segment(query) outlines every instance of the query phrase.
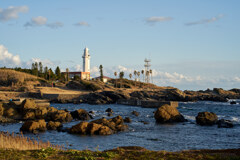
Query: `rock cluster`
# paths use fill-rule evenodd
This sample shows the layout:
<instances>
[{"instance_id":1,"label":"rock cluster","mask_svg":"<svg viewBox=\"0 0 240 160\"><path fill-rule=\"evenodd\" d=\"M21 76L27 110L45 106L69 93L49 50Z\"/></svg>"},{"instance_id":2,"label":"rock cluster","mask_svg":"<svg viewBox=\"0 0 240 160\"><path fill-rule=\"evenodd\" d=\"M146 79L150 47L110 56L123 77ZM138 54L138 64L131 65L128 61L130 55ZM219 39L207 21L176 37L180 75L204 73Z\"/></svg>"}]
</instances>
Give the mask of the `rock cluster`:
<instances>
[{"instance_id":1,"label":"rock cluster","mask_svg":"<svg viewBox=\"0 0 240 160\"><path fill-rule=\"evenodd\" d=\"M113 134L119 131L123 131L127 130L128 126L124 124L123 118L120 116L119 116L109 119L104 118L96 120L89 122L81 122L78 124L73 126L69 129L69 133L75 134L79 134L98 135L108 135Z\"/></svg>"}]
</instances>

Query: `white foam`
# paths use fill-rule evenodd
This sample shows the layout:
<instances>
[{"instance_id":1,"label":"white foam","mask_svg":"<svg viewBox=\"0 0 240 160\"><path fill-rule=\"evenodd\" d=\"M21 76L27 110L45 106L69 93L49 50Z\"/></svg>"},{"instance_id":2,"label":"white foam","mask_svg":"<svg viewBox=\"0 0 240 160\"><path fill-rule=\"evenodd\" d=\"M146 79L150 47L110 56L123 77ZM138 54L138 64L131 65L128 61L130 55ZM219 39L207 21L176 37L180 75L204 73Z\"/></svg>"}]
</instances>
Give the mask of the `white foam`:
<instances>
[{"instance_id":1,"label":"white foam","mask_svg":"<svg viewBox=\"0 0 240 160\"><path fill-rule=\"evenodd\" d=\"M238 122L240 122L240 118L238 117L231 117L231 121Z\"/></svg>"},{"instance_id":2,"label":"white foam","mask_svg":"<svg viewBox=\"0 0 240 160\"><path fill-rule=\"evenodd\" d=\"M182 115L186 118L185 119L191 120L195 120L195 116Z\"/></svg>"}]
</instances>

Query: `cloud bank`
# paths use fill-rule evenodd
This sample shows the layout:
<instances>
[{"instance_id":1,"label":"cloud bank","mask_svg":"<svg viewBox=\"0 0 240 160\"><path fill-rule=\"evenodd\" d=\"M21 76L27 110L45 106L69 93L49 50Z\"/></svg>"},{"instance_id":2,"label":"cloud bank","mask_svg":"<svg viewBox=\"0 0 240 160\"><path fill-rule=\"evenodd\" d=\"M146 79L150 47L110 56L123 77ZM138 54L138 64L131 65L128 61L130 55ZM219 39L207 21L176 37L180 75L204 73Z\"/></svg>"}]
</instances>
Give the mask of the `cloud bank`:
<instances>
[{"instance_id":1,"label":"cloud bank","mask_svg":"<svg viewBox=\"0 0 240 160\"><path fill-rule=\"evenodd\" d=\"M17 19L19 17L19 13L24 13L28 12L29 8L26 6L9 6L8 8L4 9L0 8L0 21L4 21L2 22L8 21L13 19Z\"/></svg>"},{"instance_id":2,"label":"cloud bank","mask_svg":"<svg viewBox=\"0 0 240 160\"><path fill-rule=\"evenodd\" d=\"M216 16L208 19L203 19L199 21L191 22L184 24L188 26L203 24L206 24L211 23L217 21L225 16L222 14L220 14Z\"/></svg>"},{"instance_id":3,"label":"cloud bank","mask_svg":"<svg viewBox=\"0 0 240 160\"><path fill-rule=\"evenodd\" d=\"M153 16L154 17L149 17L145 19L145 22L150 25L156 25L154 24L161 22L170 21L174 18L170 17L165 17L161 16L157 17Z\"/></svg>"}]
</instances>

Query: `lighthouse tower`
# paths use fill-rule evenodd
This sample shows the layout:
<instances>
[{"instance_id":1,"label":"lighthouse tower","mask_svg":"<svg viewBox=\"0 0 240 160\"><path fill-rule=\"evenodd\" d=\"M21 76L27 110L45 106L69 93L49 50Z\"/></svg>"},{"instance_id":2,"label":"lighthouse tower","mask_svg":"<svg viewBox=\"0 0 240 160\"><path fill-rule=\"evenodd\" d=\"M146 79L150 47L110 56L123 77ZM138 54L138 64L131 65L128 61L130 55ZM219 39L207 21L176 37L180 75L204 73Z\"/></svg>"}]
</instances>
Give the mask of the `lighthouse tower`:
<instances>
[{"instance_id":1,"label":"lighthouse tower","mask_svg":"<svg viewBox=\"0 0 240 160\"><path fill-rule=\"evenodd\" d=\"M84 53L82 57L83 59L83 72L89 72L90 74L90 60L89 49L87 47L84 49Z\"/></svg>"}]
</instances>

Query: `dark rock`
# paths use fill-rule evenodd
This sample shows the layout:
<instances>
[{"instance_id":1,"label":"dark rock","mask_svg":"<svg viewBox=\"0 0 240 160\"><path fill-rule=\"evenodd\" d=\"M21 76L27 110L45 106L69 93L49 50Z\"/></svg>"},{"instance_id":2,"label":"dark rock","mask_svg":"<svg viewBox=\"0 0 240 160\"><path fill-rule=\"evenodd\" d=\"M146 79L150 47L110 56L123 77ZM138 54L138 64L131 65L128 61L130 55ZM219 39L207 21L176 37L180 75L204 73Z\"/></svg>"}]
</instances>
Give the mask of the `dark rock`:
<instances>
[{"instance_id":1,"label":"dark rock","mask_svg":"<svg viewBox=\"0 0 240 160\"><path fill-rule=\"evenodd\" d=\"M235 101L231 101L230 104L237 104L237 102Z\"/></svg>"},{"instance_id":2,"label":"dark rock","mask_svg":"<svg viewBox=\"0 0 240 160\"><path fill-rule=\"evenodd\" d=\"M218 127L219 128L232 128L233 126L233 122L229 120L222 119L217 121Z\"/></svg>"},{"instance_id":3,"label":"dark rock","mask_svg":"<svg viewBox=\"0 0 240 160\"><path fill-rule=\"evenodd\" d=\"M113 116L114 115L110 112L106 115L109 117Z\"/></svg>"},{"instance_id":4,"label":"dark rock","mask_svg":"<svg viewBox=\"0 0 240 160\"><path fill-rule=\"evenodd\" d=\"M186 120L184 118L179 112L176 107L173 107L169 105L166 104L158 108L154 115L155 118L157 123L163 123L180 122L185 122Z\"/></svg>"},{"instance_id":5,"label":"dark rock","mask_svg":"<svg viewBox=\"0 0 240 160\"><path fill-rule=\"evenodd\" d=\"M54 121L65 122L69 122L73 120L73 119L70 113L68 112L63 111L65 110L59 110L57 111L52 113L51 116L51 120Z\"/></svg>"},{"instance_id":6,"label":"dark rock","mask_svg":"<svg viewBox=\"0 0 240 160\"><path fill-rule=\"evenodd\" d=\"M63 127L62 123L58 122L49 121L47 124L47 129L50 130L56 130Z\"/></svg>"},{"instance_id":7,"label":"dark rock","mask_svg":"<svg viewBox=\"0 0 240 160\"><path fill-rule=\"evenodd\" d=\"M113 113L113 110L110 108L108 108L108 110L107 108L105 112L108 112Z\"/></svg>"},{"instance_id":8,"label":"dark rock","mask_svg":"<svg viewBox=\"0 0 240 160\"><path fill-rule=\"evenodd\" d=\"M86 134L87 127L89 123L90 122L81 122L71 127L69 130L70 133L79 134Z\"/></svg>"},{"instance_id":9,"label":"dark rock","mask_svg":"<svg viewBox=\"0 0 240 160\"><path fill-rule=\"evenodd\" d=\"M90 114L96 114L92 111L89 111Z\"/></svg>"},{"instance_id":10,"label":"dark rock","mask_svg":"<svg viewBox=\"0 0 240 160\"><path fill-rule=\"evenodd\" d=\"M124 122L127 123L131 123L132 121L129 117L125 117Z\"/></svg>"},{"instance_id":11,"label":"dark rock","mask_svg":"<svg viewBox=\"0 0 240 160\"><path fill-rule=\"evenodd\" d=\"M22 126L20 129L20 131L26 132L30 132L35 133L41 131L39 132L43 132L46 131L47 127L46 129L46 124L45 120L41 119L43 120L31 121L26 121Z\"/></svg>"},{"instance_id":12,"label":"dark rock","mask_svg":"<svg viewBox=\"0 0 240 160\"><path fill-rule=\"evenodd\" d=\"M140 113L136 111L132 111L132 114L136 116L139 116L140 114Z\"/></svg>"},{"instance_id":13,"label":"dark rock","mask_svg":"<svg viewBox=\"0 0 240 160\"><path fill-rule=\"evenodd\" d=\"M202 125L212 125L216 124L216 123L218 119L217 115L215 113L209 112L199 112L196 118L196 120L197 124Z\"/></svg>"},{"instance_id":14,"label":"dark rock","mask_svg":"<svg viewBox=\"0 0 240 160\"><path fill-rule=\"evenodd\" d=\"M71 112L71 114L73 118L73 119L84 120L90 120L91 119L89 114L86 110L82 109L78 109L78 110Z\"/></svg>"},{"instance_id":15,"label":"dark rock","mask_svg":"<svg viewBox=\"0 0 240 160\"><path fill-rule=\"evenodd\" d=\"M139 121L144 124L149 124L149 122L143 121Z\"/></svg>"}]
</instances>

